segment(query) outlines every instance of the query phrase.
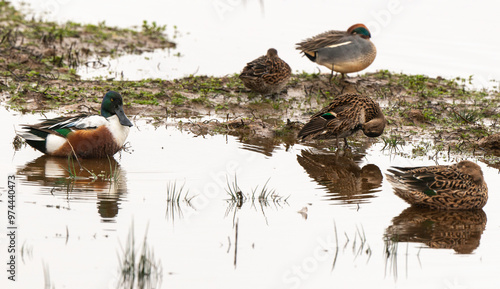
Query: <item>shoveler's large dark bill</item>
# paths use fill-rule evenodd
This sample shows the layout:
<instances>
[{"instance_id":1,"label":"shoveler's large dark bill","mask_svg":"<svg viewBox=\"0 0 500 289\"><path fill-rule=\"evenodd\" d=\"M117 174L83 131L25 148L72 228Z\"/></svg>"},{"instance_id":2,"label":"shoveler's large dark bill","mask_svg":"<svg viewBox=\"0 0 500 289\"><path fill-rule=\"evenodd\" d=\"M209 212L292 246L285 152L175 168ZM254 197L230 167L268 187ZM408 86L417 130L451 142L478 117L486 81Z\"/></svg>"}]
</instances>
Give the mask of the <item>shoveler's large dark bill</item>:
<instances>
[{"instance_id":1,"label":"shoveler's large dark bill","mask_svg":"<svg viewBox=\"0 0 500 289\"><path fill-rule=\"evenodd\" d=\"M129 119L127 118L125 114L122 106L118 106L120 107L116 107L115 112L116 116L117 115L121 125L126 126L132 127L133 125Z\"/></svg>"}]
</instances>

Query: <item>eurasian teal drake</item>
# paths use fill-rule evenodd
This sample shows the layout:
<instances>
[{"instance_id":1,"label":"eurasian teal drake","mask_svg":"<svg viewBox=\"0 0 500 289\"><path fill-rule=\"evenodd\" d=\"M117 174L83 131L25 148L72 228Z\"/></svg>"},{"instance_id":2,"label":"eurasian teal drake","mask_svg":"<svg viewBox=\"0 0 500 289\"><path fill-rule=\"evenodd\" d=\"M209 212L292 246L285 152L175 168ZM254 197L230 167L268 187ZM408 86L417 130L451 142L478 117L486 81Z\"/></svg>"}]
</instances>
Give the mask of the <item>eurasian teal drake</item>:
<instances>
[{"instance_id":1,"label":"eurasian teal drake","mask_svg":"<svg viewBox=\"0 0 500 289\"><path fill-rule=\"evenodd\" d=\"M347 137L361 129L367 137L378 137L383 133L386 123L385 118L378 104L369 97L354 93L345 93L337 97L327 106L312 116L309 122L302 128L298 134L298 138L305 139L327 139L336 138L338 148L338 139L343 137L347 147Z\"/></svg>"},{"instance_id":2,"label":"eurasian teal drake","mask_svg":"<svg viewBox=\"0 0 500 289\"><path fill-rule=\"evenodd\" d=\"M370 41L371 35L367 27L362 24L354 24L346 31L340 31L334 30L325 32L307 39L302 42L296 44L298 50L300 50L312 61L328 68L333 72L334 71L341 73L343 78L345 73L351 73L360 71L368 67L374 60L376 56L376 49L374 44Z\"/></svg>"},{"instance_id":3,"label":"eurasian teal drake","mask_svg":"<svg viewBox=\"0 0 500 289\"><path fill-rule=\"evenodd\" d=\"M271 48L267 52L267 54L256 59L246 65L241 73L239 77L247 88L264 96L266 95L278 93L285 87L291 76L291 67L277 55L277 49Z\"/></svg>"},{"instance_id":4,"label":"eurasian teal drake","mask_svg":"<svg viewBox=\"0 0 500 289\"><path fill-rule=\"evenodd\" d=\"M390 174L387 174L388 180L393 186L395 194L410 204L417 206L426 207L434 209L481 209L486 204L488 197L488 191L481 168L476 164L470 161L465 160L453 165L443 165L423 167L411 167L407 168L397 167L388 170Z\"/></svg>"},{"instance_id":5,"label":"eurasian teal drake","mask_svg":"<svg viewBox=\"0 0 500 289\"><path fill-rule=\"evenodd\" d=\"M23 137L30 146L48 155L64 157L71 155L84 158L102 158L113 155L121 149L127 137L132 124L123 111L123 101L120 94L113 91L108 91L105 95L101 105L101 115L90 115L82 114L71 117L60 117L52 119L48 119L36 125L21 125L23 131L17 133L19 136Z\"/></svg>"}]
</instances>

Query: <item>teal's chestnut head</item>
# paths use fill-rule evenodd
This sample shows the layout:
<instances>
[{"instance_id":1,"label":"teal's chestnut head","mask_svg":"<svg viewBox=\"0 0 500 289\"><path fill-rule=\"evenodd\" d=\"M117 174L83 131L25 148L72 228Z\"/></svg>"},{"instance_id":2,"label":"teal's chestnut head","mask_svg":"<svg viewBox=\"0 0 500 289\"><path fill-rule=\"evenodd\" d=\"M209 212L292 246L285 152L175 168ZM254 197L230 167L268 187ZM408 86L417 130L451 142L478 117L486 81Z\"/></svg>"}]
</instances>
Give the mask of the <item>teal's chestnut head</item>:
<instances>
[{"instance_id":1,"label":"teal's chestnut head","mask_svg":"<svg viewBox=\"0 0 500 289\"><path fill-rule=\"evenodd\" d=\"M360 35L363 38L367 39L371 38L371 35L367 27L363 24L355 24L353 25L346 31L350 34L356 35Z\"/></svg>"}]
</instances>

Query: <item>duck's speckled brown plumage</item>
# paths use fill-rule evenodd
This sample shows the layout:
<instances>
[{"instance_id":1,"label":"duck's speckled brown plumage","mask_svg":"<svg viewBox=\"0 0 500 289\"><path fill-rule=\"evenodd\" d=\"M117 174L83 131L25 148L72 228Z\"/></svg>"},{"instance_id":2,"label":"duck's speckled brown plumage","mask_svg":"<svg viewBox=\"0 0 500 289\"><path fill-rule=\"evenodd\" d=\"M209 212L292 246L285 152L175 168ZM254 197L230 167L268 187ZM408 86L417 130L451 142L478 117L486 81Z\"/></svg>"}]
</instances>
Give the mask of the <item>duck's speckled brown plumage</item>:
<instances>
[{"instance_id":1,"label":"duck's speckled brown plumage","mask_svg":"<svg viewBox=\"0 0 500 289\"><path fill-rule=\"evenodd\" d=\"M307 139L318 139L345 138L351 135L357 131L362 130L364 134L370 137L376 137L381 135L385 127L386 121L384 116L378 104L369 97L353 93L346 93L337 97L326 107L312 116L310 120L301 130L298 135L298 138Z\"/></svg>"},{"instance_id":2,"label":"duck's speckled brown plumage","mask_svg":"<svg viewBox=\"0 0 500 289\"><path fill-rule=\"evenodd\" d=\"M362 24L354 24L346 31L331 30L307 39L302 42L296 44L298 50L302 51L310 60L342 74L356 72L360 71L368 67L374 60L376 56L376 46L370 41L371 35L366 26Z\"/></svg>"},{"instance_id":3,"label":"duck's speckled brown plumage","mask_svg":"<svg viewBox=\"0 0 500 289\"><path fill-rule=\"evenodd\" d=\"M409 204L436 209L480 209L486 204L488 197L488 191L481 168L475 163L468 161L462 161L453 165L445 165L424 167L406 168L394 167L388 170L391 173L387 175L389 182L393 185L395 193Z\"/></svg>"},{"instance_id":4,"label":"duck's speckled brown plumage","mask_svg":"<svg viewBox=\"0 0 500 289\"><path fill-rule=\"evenodd\" d=\"M279 93L285 87L291 76L291 69L289 65L278 56L276 49L272 48L268 50L267 54L256 59L246 65L239 77L243 82L246 87L255 92L265 95Z\"/></svg>"}]
</instances>

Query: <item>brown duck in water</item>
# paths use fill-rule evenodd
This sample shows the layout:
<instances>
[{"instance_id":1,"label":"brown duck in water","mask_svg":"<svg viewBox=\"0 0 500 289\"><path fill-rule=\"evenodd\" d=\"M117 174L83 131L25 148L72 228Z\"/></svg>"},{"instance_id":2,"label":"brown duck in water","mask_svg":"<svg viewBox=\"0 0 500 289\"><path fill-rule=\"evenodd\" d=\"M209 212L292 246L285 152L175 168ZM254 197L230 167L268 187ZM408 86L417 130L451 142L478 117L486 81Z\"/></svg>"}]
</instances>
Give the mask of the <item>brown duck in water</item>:
<instances>
[{"instance_id":1,"label":"brown duck in water","mask_svg":"<svg viewBox=\"0 0 500 289\"><path fill-rule=\"evenodd\" d=\"M482 209L488 200L488 189L483 176L481 168L476 164L470 161L465 160L453 165L444 165L424 167L412 167L408 168L394 167L388 170L391 173L387 175L389 182L393 185L395 194L410 204L435 209Z\"/></svg>"},{"instance_id":2,"label":"brown duck in water","mask_svg":"<svg viewBox=\"0 0 500 289\"><path fill-rule=\"evenodd\" d=\"M243 70L239 77L247 88L255 92L262 94L263 96L278 93L283 89L288 82L291 76L291 69L289 65L278 56L276 49L270 48L265 56L262 56L248 63Z\"/></svg>"}]
</instances>

